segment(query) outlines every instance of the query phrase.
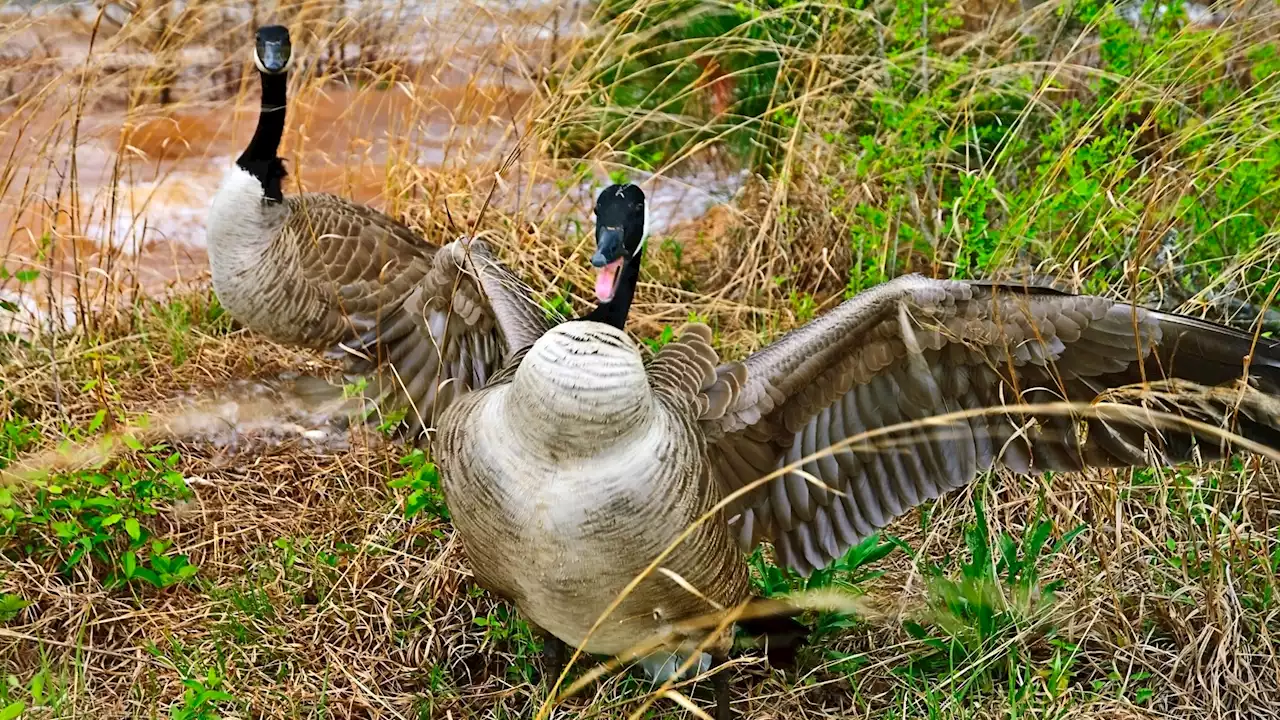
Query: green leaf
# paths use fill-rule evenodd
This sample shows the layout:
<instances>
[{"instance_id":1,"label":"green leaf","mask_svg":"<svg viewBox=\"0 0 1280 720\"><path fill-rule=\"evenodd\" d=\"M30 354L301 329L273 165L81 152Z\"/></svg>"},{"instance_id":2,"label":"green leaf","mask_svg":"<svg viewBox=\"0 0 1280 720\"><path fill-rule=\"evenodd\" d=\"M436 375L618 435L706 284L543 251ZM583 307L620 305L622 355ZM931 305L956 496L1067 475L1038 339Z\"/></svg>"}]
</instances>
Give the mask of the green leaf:
<instances>
[{"instance_id":1,"label":"green leaf","mask_svg":"<svg viewBox=\"0 0 1280 720\"><path fill-rule=\"evenodd\" d=\"M136 518L129 518L125 520L124 527L126 532L132 540L136 542L140 540L141 536L141 529Z\"/></svg>"},{"instance_id":2,"label":"green leaf","mask_svg":"<svg viewBox=\"0 0 1280 720\"><path fill-rule=\"evenodd\" d=\"M39 270L31 269L25 269L15 272L14 276L20 284L26 284L32 282L38 278L40 274Z\"/></svg>"},{"instance_id":3,"label":"green leaf","mask_svg":"<svg viewBox=\"0 0 1280 720\"><path fill-rule=\"evenodd\" d=\"M0 593L0 622L6 622L14 618L24 609L30 605L31 603L20 596L15 594Z\"/></svg>"},{"instance_id":4,"label":"green leaf","mask_svg":"<svg viewBox=\"0 0 1280 720\"><path fill-rule=\"evenodd\" d=\"M1007 534L1002 534L999 539L1002 563L1007 570L1011 581L1017 575L1020 568L1020 564L1017 557L1017 548L1013 539Z\"/></svg>"},{"instance_id":5,"label":"green leaf","mask_svg":"<svg viewBox=\"0 0 1280 720\"><path fill-rule=\"evenodd\" d=\"M135 551L127 551L122 557L124 572L126 579L132 579L134 576L137 569L137 557Z\"/></svg>"},{"instance_id":6,"label":"green leaf","mask_svg":"<svg viewBox=\"0 0 1280 720\"><path fill-rule=\"evenodd\" d=\"M86 545L82 543L77 543L75 549L68 558L64 564L64 568L68 569L75 566L85 555L87 551ZM88 538L84 538L85 543L89 542Z\"/></svg>"},{"instance_id":7,"label":"green leaf","mask_svg":"<svg viewBox=\"0 0 1280 720\"><path fill-rule=\"evenodd\" d=\"M75 537L79 534L79 526L72 522L59 521L52 523L52 528L58 537L63 540L69 540Z\"/></svg>"},{"instance_id":8,"label":"green leaf","mask_svg":"<svg viewBox=\"0 0 1280 720\"><path fill-rule=\"evenodd\" d=\"M126 434L120 437L125 445L134 451L141 451L143 447L142 443L131 435L130 434Z\"/></svg>"},{"instance_id":9,"label":"green leaf","mask_svg":"<svg viewBox=\"0 0 1280 720\"><path fill-rule=\"evenodd\" d=\"M106 409L100 409L95 414L89 425L88 430L89 433L95 433L104 423L106 415Z\"/></svg>"},{"instance_id":10,"label":"green leaf","mask_svg":"<svg viewBox=\"0 0 1280 720\"><path fill-rule=\"evenodd\" d=\"M419 448L415 448L400 458L398 462L402 465L409 466L425 461L425 453Z\"/></svg>"},{"instance_id":11,"label":"green leaf","mask_svg":"<svg viewBox=\"0 0 1280 720\"><path fill-rule=\"evenodd\" d=\"M1036 525L1028 541L1024 545L1023 549L1025 561L1032 562L1039 556L1041 551L1048 539L1052 529L1052 523L1046 520Z\"/></svg>"},{"instance_id":12,"label":"green leaf","mask_svg":"<svg viewBox=\"0 0 1280 720\"><path fill-rule=\"evenodd\" d=\"M439 473L437 468L434 463L428 463L421 469L419 477L421 480L433 486L438 486L439 478Z\"/></svg>"},{"instance_id":13,"label":"green leaf","mask_svg":"<svg viewBox=\"0 0 1280 720\"><path fill-rule=\"evenodd\" d=\"M170 572L171 566L171 561L168 557L161 555L152 555L150 562L151 566L158 572L162 574Z\"/></svg>"},{"instance_id":14,"label":"green leaf","mask_svg":"<svg viewBox=\"0 0 1280 720\"><path fill-rule=\"evenodd\" d=\"M121 521L124 517L119 513L115 513L105 518L102 522L102 527L110 527Z\"/></svg>"},{"instance_id":15,"label":"green leaf","mask_svg":"<svg viewBox=\"0 0 1280 720\"><path fill-rule=\"evenodd\" d=\"M16 720L24 711L26 707L23 702L15 702L0 710L0 720Z\"/></svg>"},{"instance_id":16,"label":"green leaf","mask_svg":"<svg viewBox=\"0 0 1280 720\"><path fill-rule=\"evenodd\" d=\"M134 573L134 577L145 581L158 588L164 587L158 575L153 571L144 567L138 567Z\"/></svg>"},{"instance_id":17,"label":"green leaf","mask_svg":"<svg viewBox=\"0 0 1280 720\"><path fill-rule=\"evenodd\" d=\"M1081 524L1066 534L1052 546L1052 552L1057 553L1068 544L1087 529L1087 524Z\"/></svg>"},{"instance_id":18,"label":"green leaf","mask_svg":"<svg viewBox=\"0 0 1280 720\"><path fill-rule=\"evenodd\" d=\"M416 490L407 496L405 503L405 507L404 514L406 519L411 519L429 504L429 499L426 493L420 490Z\"/></svg>"},{"instance_id":19,"label":"green leaf","mask_svg":"<svg viewBox=\"0 0 1280 720\"><path fill-rule=\"evenodd\" d=\"M913 621L904 621L903 624L904 629L915 639L922 640L928 637L928 634L924 627L918 623Z\"/></svg>"},{"instance_id":20,"label":"green leaf","mask_svg":"<svg viewBox=\"0 0 1280 720\"><path fill-rule=\"evenodd\" d=\"M45 672L39 672L32 679L30 689L31 695L34 702L37 706L44 704L44 697L43 693L45 682Z\"/></svg>"}]
</instances>

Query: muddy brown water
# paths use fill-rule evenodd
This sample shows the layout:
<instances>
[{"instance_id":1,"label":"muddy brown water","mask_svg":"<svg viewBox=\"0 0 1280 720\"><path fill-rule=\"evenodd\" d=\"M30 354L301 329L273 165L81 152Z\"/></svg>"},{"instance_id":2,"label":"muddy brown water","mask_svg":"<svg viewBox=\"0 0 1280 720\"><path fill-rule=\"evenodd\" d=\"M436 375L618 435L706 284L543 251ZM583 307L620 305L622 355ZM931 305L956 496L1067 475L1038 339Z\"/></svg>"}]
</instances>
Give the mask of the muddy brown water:
<instances>
[{"instance_id":1,"label":"muddy brown water","mask_svg":"<svg viewBox=\"0 0 1280 720\"><path fill-rule=\"evenodd\" d=\"M0 99L16 73L42 72L25 96L0 102L0 331L29 331L33 322L66 325L76 320L74 296L89 297L89 303L158 295L207 282L205 210L225 172L251 136L257 115L258 90L246 50L240 58L217 47L187 46L179 56L189 67L173 82L175 101L166 106L122 102L145 85L157 58L102 33L90 51L90 18L58 5L35 13L0 3ZM316 81L314 68L291 79L289 117L281 154L292 173L286 191L330 191L397 213L404 197L387 197L388 187L404 188L405 169L470 171L495 165L523 131L517 122L532 95L521 77L591 29L581 3L554 0L467 0L406 10L398 3L398 57L402 71L393 82L371 83L357 72L344 81ZM740 184L742 175L711 170L655 180L647 185L656 233L726 200ZM549 211L586 216L591 208L589 188L558 188L551 176L535 192L499 199L508 206L540 200ZM12 275L20 268L42 268L44 275L36 283L19 284ZM212 78L230 77L236 85L215 93ZM29 101L34 86L44 92L39 102ZM340 50L354 58L361 48ZM388 182L388 166L400 174Z\"/></svg>"}]
</instances>

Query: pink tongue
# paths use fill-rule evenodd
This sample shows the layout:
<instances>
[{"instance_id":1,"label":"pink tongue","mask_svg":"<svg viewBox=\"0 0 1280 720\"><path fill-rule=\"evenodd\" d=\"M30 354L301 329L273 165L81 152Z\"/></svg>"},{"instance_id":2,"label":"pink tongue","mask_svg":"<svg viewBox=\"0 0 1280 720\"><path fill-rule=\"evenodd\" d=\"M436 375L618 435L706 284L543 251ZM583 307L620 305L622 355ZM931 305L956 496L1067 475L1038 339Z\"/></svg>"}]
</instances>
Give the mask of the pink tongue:
<instances>
[{"instance_id":1,"label":"pink tongue","mask_svg":"<svg viewBox=\"0 0 1280 720\"><path fill-rule=\"evenodd\" d=\"M602 267L598 271L595 288L598 299L603 302L611 300L615 291L615 279L618 271L622 263L622 259L620 258Z\"/></svg>"}]
</instances>

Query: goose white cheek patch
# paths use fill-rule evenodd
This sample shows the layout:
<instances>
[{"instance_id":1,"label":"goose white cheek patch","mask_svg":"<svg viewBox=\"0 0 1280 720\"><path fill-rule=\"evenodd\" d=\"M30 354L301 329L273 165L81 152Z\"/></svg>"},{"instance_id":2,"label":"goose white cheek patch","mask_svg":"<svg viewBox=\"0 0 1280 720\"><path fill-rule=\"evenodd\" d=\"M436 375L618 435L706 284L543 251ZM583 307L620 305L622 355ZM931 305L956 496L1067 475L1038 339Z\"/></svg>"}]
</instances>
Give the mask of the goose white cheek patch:
<instances>
[{"instance_id":1,"label":"goose white cheek patch","mask_svg":"<svg viewBox=\"0 0 1280 720\"><path fill-rule=\"evenodd\" d=\"M620 258L603 267L598 270L597 275L595 289L598 300L606 302L612 299L615 293L618 273L622 265L623 260Z\"/></svg>"}]
</instances>

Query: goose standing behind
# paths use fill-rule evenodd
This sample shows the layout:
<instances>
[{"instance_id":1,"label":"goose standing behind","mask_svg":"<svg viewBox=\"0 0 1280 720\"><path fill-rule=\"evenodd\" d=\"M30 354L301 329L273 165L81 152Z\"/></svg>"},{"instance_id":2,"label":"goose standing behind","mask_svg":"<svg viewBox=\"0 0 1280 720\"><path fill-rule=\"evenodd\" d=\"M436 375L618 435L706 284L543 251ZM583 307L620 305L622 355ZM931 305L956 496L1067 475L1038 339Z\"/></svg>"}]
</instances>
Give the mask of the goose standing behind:
<instances>
[{"instance_id":1,"label":"goose standing behind","mask_svg":"<svg viewBox=\"0 0 1280 720\"><path fill-rule=\"evenodd\" d=\"M1150 442L1166 465L1191 459L1193 444L1206 459L1225 454L1217 439L1149 425L1142 413L1105 421L1012 410L1019 402L1088 401L1122 386L1170 377L1216 387L1242 378L1247 364L1250 383L1270 395L1280 390L1280 346L1225 327L1094 297L976 282L933 280L911 274L862 293L740 362L720 364L707 326L692 324L647 363L621 327L626 316L561 323L509 363L487 387L462 398L442 415L436 453L451 514L479 583L513 602L528 620L567 643L592 653L617 655L669 629L673 623L743 602L750 593L744 554L762 540L772 541L780 563L807 576L910 509L974 479L997 463L1018 472L1146 465L1144 442ZM894 448L852 447L802 465L830 491L793 472L772 481L697 529L587 638L588 632L622 590L691 524L730 493L785 465L865 431L955 411L1003 406L1011 409L893 438ZM1275 446L1280 438L1267 401L1247 394L1233 421L1243 436ZM1166 400L1165 406L1217 426L1239 396L1235 391L1207 399ZM717 675L717 717L729 717L727 684ZM731 637L724 635L708 646L722 658Z\"/></svg>"},{"instance_id":2,"label":"goose standing behind","mask_svg":"<svg viewBox=\"0 0 1280 720\"><path fill-rule=\"evenodd\" d=\"M262 84L261 108L254 135L220 185L209 210L207 237L213 286L219 301L239 323L278 342L322 349L346 360L348 373L375 375L369 394L384 410L405 409L412 438L431 421L433 412L464 390L483 386L513 351L534 341L546 328L545 318L528 288L498 264L482 242L472 243L473 260L491 269L482 287L458 272L464 248L456 242L442 249L430 246L404 224L364 205L322 192L284 197L281 184L287 173L277 153L285 125L288 73L294 59L288 28L272 24L257 29L253 56ZM497 323L495 303L499 303L506 324Z\"/></svg>"}]
</instances>

